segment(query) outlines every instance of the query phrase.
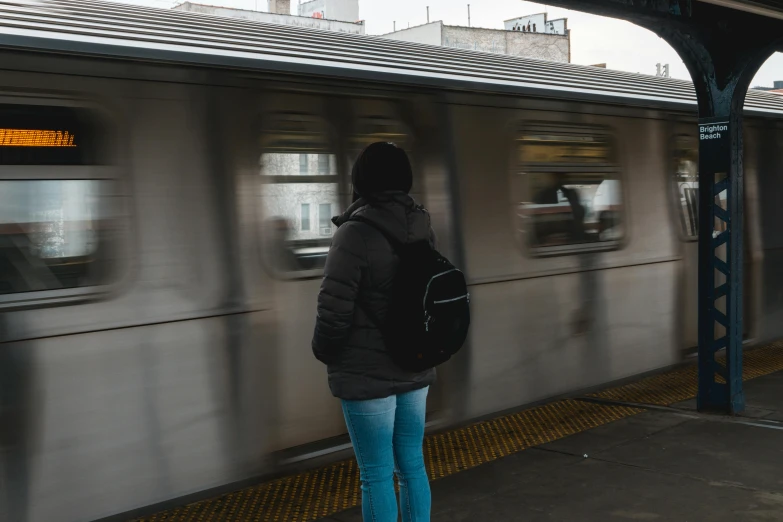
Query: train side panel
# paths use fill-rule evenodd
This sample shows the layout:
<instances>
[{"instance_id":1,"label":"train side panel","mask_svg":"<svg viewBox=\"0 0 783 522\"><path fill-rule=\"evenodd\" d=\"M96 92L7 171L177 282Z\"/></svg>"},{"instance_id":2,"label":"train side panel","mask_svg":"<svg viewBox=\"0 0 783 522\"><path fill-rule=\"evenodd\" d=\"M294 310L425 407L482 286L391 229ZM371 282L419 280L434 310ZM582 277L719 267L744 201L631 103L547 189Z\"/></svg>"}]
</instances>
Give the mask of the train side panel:
<instances>
[{"instance_id":1,"label":"train side panel","mask_svg":"<svg viewBox=\"0 0 783 522\"><path fill-rule=\"evenodd\" d=\"M235 232L226 227L225 209L215 180L234 174L221 169L213 156L215 143L209 141L206 88L185 84L85 78L56 75L7 73L2 80L6 91L68 99L88 98L109 109L109 122L122 138L112 162L125 190L114 196L128 201L118 218L119 250L105 253L122 267L112 282L112 292L98 301L5 312L1 316L4 338L0 348L1 365L21 378L5 381L3 393L20 422L3 426L7 475L0 481L10 499L8 520L48 520L90 520L160 502L266 472L267 436L264 401L275 401L263 385L271 379L265 343L275 343L270 313L230 299L230 271L243 271L227 254L224 237Z\"/></svg>"},{"instance_id":2,"label":"train side panel","mask_svg":"<svg viewBox=\"0 0 783 522\"><path fill-rule=\"evenodd\" d=\"M750 239L756 238L758 246L754 252L754 258L760 263L754 282L759 294L755 300L756 310L753 320L757 330L755 337L760 341L775 339L783 335L783 230L780 225L783 221L783 128L778 121L762 120L753 123L747 131L745 138L747 144L745 157L750 159L749 172L756 177L754 209L746 214L746 221L750 220Z\"/></svg>"},{"instance_id":3,"label":"train side panel","mask_svg":"<svg viewBox=\"0 0 783 522\"><path fill-rule=\"evenodd\" d=\"M481 107L454 106L457 159L463 199L461 207L474 316L471 332L469 415L480 415L673 364L677 361L675 304L679 249L670 217L665 159L666 126L662 120L634 116L620 117ZM518 201L511 200L510 177L515 174L514 132L530 121L605 126L615 134L624 198L622 217L627 230L620 247L612 251L545 257L534 256L515 235L513 215Z\"/></svg>"}]
</instances>

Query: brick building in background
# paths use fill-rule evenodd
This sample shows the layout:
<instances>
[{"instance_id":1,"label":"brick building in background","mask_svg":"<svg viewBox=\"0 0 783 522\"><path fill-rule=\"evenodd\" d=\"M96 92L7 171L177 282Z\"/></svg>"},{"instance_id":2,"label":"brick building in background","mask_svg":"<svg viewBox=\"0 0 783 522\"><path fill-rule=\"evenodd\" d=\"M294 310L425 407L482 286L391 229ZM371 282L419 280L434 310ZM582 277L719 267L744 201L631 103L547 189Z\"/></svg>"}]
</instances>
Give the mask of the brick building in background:
<instances>
[{"instance_id":1,"label":"brick building in background","mask_svg":"<svg viewBox=\"0 0 783 522\"><path fill-rule=\"evenodd\" d=\"M187 1L174 7L173 9L204 14L249 20L258 22L288 25L355 34L365 34L364 22L359 20L359 7L358 0L312 0L297 5L297 15L291 15L291 0L266 0L267 11L259 11L206 5Z\"/></svg>"},{"instance_id":2,"label":"brick building in background","mask_svg":"<svg viewBox=\"0 0 783 522\"><path fill-rule=\"evenodd\" d=\"M494 29L446 25L441 20L388 33L381 36L389 39L433 45L474 50L566 63L570 62L570 32L567 26L567 19L548 20L545 13L508 20L504 22L505 29Z\"/></svg>"}]
</instances>

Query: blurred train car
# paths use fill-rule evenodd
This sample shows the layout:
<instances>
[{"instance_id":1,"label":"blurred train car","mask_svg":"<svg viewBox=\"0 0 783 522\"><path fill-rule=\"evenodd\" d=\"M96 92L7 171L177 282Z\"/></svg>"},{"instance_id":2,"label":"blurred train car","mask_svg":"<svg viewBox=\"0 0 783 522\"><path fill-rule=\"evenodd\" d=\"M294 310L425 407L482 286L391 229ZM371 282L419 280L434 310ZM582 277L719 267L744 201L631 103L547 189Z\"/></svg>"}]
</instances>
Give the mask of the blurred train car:
<instances>
[{"instance_id":1,"label":"blurred train car","mask_svg":"<svg viewBox=\"0 0 783 522\"><path fill-rule=\"evenodd\" d=\"M442 250L466 271L471 286L473 323L468 347L442 369L428 408L433 428L674 365L696 344L697 135L694 93L689 82L351 35L80 0L0 1L0 408L0 505L2 521L84 521L115 515L274 472L280 465L345 448L345 429L338 402L329 395L324 368L311 355L310 344L321 269L334 228L330 219L350 201L350 164L364 145L375 140L395 141L409 151L416 175L414 193L431 211ZM748 343L783 335L783 237L780 201L783 97L751 91L745 105L746 255L745 327Z\"/></svg>"}]
</instances>

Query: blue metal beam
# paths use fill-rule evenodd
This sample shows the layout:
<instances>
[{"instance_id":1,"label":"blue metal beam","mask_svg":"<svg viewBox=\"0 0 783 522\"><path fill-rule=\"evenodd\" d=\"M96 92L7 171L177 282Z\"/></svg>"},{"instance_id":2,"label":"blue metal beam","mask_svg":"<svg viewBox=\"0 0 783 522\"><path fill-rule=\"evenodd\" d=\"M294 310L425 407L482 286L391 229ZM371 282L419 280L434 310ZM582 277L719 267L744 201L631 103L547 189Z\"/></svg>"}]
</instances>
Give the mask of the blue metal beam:
<instances>
[{"instance_id":1,"label":"blue metal beam","mask_svg":"<svg viewBox=\"0 0 783 522\"><path fill-rule=\"evenodd\" d=\"M724 114L700 119L699 126L700 149L699 200L700 225L699 236L699 369L698 410L716 410L728 413L738 413L744 410L744 397L742 387L742 312L743 192L743 170L731 167L741 165L742 144L741 133L741 115L729 112ZM725 367L716 360L717 350L726 348L726 363ZM719 340L715 338L716 327L726 330ZM718 300L725 298L723 310L719 310ZM722 177L722 181L715 182L716 175ZM724 279L716 287L716 278ZM725 190L725 199L720 197ZM721 206L722 198L726 206Z\"/></svg>"}]
</instances>

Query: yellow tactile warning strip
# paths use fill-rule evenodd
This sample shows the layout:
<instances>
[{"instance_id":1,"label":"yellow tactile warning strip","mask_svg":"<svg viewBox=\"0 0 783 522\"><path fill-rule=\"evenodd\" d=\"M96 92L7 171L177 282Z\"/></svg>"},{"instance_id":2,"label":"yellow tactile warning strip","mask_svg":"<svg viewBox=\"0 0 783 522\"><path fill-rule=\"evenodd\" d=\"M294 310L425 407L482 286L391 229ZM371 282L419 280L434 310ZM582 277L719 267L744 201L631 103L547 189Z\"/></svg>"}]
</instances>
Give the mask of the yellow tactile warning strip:
<instances>
[{"instance_id":1,"label":"yellow tactile warning strip","mask_svg":"<svg viewBox=\"0 0 783 522\"><path fill-rule=\"evenodd\" d=\"M640 408L609 405L566 399L450 431L429 436L425 440L425 459L431 480L439 479L502 457L643 412ZM324 467L267 482L212 499L195 503L141 519L135 522L294 522L312 521L360 505L359 473L354 459L350 459ZM696 393L696 366L688 366L625 385L591 394L595 397L626 402L667 405L694 397ZM744 358L744 379L750 379L783 370L783 341L757 349L746 351Z\"/></svg>"},{"instance_id":2,"label":"yellow tactile warning strip","mask_svg":"<svg viewBox=\"0 0 783 522\"><path fill-rule=\"evenodd\" d=\"M427 468L431 480L438 479L520 451L526 448L552 441L644 411L640 409L617 406L609 406L574 400L563 400L513 414L426 437L424 450ZM358 505L361 498L358 469L355 460L351 459L331 465L264 483L216 498L196 503L139 520L139 522L229 522L260 521L291 522L312 521Z\"/></svg>"},{"instance_id":3,"label":"yellow tactile warning strip","mask_svg":"<svg viewBox=\"0 0 783 522\"><path fill-rule=\"evenodd\" d=\"M644 411L635 408L601 405L572 400L563 400L513 414L478 423L459 429L430 436L425 440L425 458L430 478L434 480L517 452L530 447L546 443L608 423Z\"/></svg>"},{"instance_id":4,"label":"yellow tactile warning strip","mask_svg":"<svg viewBox=\"0 0 783 522\"><path fill-rule=\"evenodd\" d=\"M621 386L590 394L593 397L632 403L660 405L666 406L695 397L697 393L697 366L694 364L661 374L655 375ZM743 357L743 379L748 380L778 371L783 370L783 342L778 342L758 348L746 350ZM724 355L717 359L722 363L726 360Z\"/></svg>"}]
</instances>

